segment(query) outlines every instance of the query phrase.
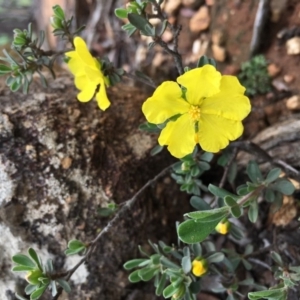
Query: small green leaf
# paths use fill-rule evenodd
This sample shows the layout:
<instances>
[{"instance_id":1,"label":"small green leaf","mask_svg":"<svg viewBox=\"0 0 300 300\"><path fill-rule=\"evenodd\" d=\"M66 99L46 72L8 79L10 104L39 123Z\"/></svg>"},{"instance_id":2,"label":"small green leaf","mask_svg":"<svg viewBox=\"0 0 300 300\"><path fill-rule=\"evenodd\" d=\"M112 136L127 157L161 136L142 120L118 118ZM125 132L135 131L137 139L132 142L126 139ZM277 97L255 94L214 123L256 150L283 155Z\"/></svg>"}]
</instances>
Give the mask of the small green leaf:
<instances>
[{"instance_id":1,"label":"small green leaf","mask_svg":"<svg viewBox=\"0 0 300 300\"><path fill-rule=\"evenodd\" d=\"M219 219L224 217L228 214L229 210L229 208L225 206L224 207L213 209L203 211L199 211L187 213L183 216L187 216L193 219L200 220L198 221L205 222L210 222L215 220L216 219L220 220Z\"/></svg>"},{"instance_id":2,"label":"small green leaf","mask_svg":"<svg viewBox=\"0 0 300 300\"><path fill-rule=\"evenodd\" d=\"M283 262L281 257L277 252L273 251L271 251L271 257L279 266L283 266Z\"/></svg>"},{"instance_id":3,"label":"small green leaf","mask_svg":"<svg viewBox=\"0 0 300 300\"><path fill-rule=\"evenodd\" d=\"M257 200L253 200L250 205L248 212L248 217L251 222L254 223L257 221L258 215L258 205Z\"/></svg>"},{"instance_id":4,"label":"small green leaf","mask_svg":"<svg viewBox=\"0 0 300 300\"><path fill-rule=\"evenodd\" d=\"M191 206L197 210L201 211L204 210L210 210L211 208L209 204L204 200L201 198L197 196L192 196L190 200L190 202Z\"/></svg>"},{"instance_id":5,"label":"small green leaf","mask_svg":"<svg viewBox=\"0 0 300 300\"><path fill-rule=\"evenodd\" d=\"M271 203L273 203L275 199L275 192L270 188L266 188L265 192L265 196L266 200L267 201Z\"/></svg>"},{"instance_id":6,"label":"small green leaf","mask_svg":"<svg viewBox=\"0 0 300 300\"><path fill-rule=\"evenodd\" d=\"M163 297L165 298L169 298L175 294L179 289L176 286L175 288L172 284L168 286L163 290Z\"/></svg>"},{"instance_id":7,"label":"small green leaf","mask_svg":"<svg viewBox=\"0 0 300 300\"><path fill-rule=\"evenodd\" d=\"M12 269L13 272L18 272L31 271L35 269L35 267L31 267L19 265L18 266L14 266Z\"/></svg>"},{"instance_id":8,"label":"small green leaf","mask_svg":"<svg viewBox=\"0 0 300 300\"><path fill-rule=\"evenodd\" d=\"M179 239L183 241L184 243L191 244L203 241L211 232L213 232L218 223L223 219L223 216L220 218L210 222L200 223L199 220L188 220L182 223L178 226L178 235Z\"/></svg>"},{"instance_id":9,"label":"small green leaf","mask_svg":"<svg viewBox=\"0 0 300 300\"><path fill-rule=\"evenodd\" d=\"M206 258L207 262L210 263L217 263L223 261L225 257L223 253L221 252L216 252L212 254L207 257Z\"/></svg>"},{"instance_id":10,"label":"small green leaf","mask_svg":"<svg viewBox=\"0 0 300 300\"><path fill-rule=\"evenodd\" d=\"M159 269L155 268L144 268L140 270L139 269L138 276L144 281L148 281L152 279L159 271Z\"/></svg>"},{"instance_id":11,"label":"small green leaf","mask_svg":"<svg viewBox=\"0 0 300 300\"><path fill-rule=\"evenodd\" d=\"M233 184L236 178L238 169L237 167L237 163L235 162L233 162L230 167L229 169L228 176L228 182L232 184Z\"/></svg>"},{"instance_id":12,"label":"small green leaf","mask_svg":"<svg viewBox=\"0 0 300 300\"><path fill-rule=\"evenodd\" d=\"M165 287L167 280L167 274L165 273L163 273L158 283L156 290L156 292L155 292L157 296L160 296L162 293Z\"/></svg>"},{"instance_id":13,"label":"small green leaf","mask_svg":"<svg viewBox=\"0 0 300 300\"><path fill-rule=\"evenodd\" d=\"M34 300L38 299L42 296L45 291L47 287L47 285L45 285L37 289L31 294L30 299L30 300Z\"/></svg>"},{"instance_id":14,"label":"small green leaf","mask_svg":"<svg viewBox=\"0 0 300 300\"><path fill-rule=\"evenodd\" d=\"M127 15L128 13L126 9L118 8L116 9L115 10L115 14L117 17L122 19L127 18Z\"/></svg>"},{"instance_id":15,"label":"small green leaf","mask_svg":"<svg viewBox=\"0 0 300 300\"><path fill-rule=\"evenodd\" d=\"M285 195L290 195L294 193L295 189L294 185L288 180L286 179L279 179L273 184L272 188L277 191Z\"/></svg>"},{"instance_id":16,"label":"small green leaf","mask_svg":"<svg viewBox=\"0 0 300 300\"><path fill-rule=\"evenodd\" d=\"M202 254L202 248L200 243L195 243L190 246L195 256L201 256Z\"/></svg>"},{"instance_id":17,"label":"small green leaf","mask_svg":"<svg viewBox=\"0 0 300 300\"><path fill-rule=\"evenodd\" d=\"M78 240L74 239L75 240L70 240L68 243L68 247L69 249L76 250L78 248L85 247L85 244Z\"/></svg>"},{"instance_id":18,"label":"small green leaf","mask_svg":"<svg viewBox=\"0 0 300 300\"><path fill-rule=\"evenodd\" d=\"M140 265L143 264L146 262L150 263L150 260L146 259L132 259L134 260L127 261L123 266L126 270L130 270L136 267L142 266Z\"/></svg>"},{"instance_id":19,"label":"small green leaf","mask_svg":"<svg viewBox=\"0 0 300 300\"><path fill-rule=\"evenodd\" d=\"M233 194L222 188L220 188L212 184L209 184L208 188L211 193L216 196L222 198L224 198L229 195L230 196L234 198L234 199L238 199L238 196Z\"/></svg>"},{"instance_id":20,"label":"small green leaf","mask_svg":"<svg viewBox=\"0 0 300 300\"><path fill-rule=\"evenodd\" d=\"M282 288L278 289L274 289L261 291L247 293L250 300L267 299L272 300L276 300L280 299L287 294L286 288Z\"/></svg>"},{"instance_id":21,"label":"small green leaf","mask_svg":"<svg viewBox=\"0 0 300 300\"><path fill-rule=\"evenodd\" d=\"M0 64L0 75L6 74L11 72L12 71L10 67L5 65Z\"/></svg>"},{"instance_id":22,"label":"small green leaf","mask_svg":"<svg viewBox=\"0 0 300 300\"><path fill-rule=\"evenodd\" d=\"M156 145L155 147L151 149L150 154L152 156L154 156L159 153L164 149L164 147L159 145Z\"/></svg>"},{"instance_id":23,"label":"small green leaf","mask_svg":"<svg viewBox=\"0 0 300 300\"><path fill-rule=\"evenodd\" d=\"M67 249L64 251L65 255L69 256L77 254L81 252L82 251L86 250L86 247L79 247L81 248L73 249Z\"/></svg>"},{"instance_id":24,"label":"small green leaf","mask_svg":"<svg viewBox=\"0 0 300 300\"><path fill-rule=\"evenodd\" d=\"M21 254L17 254L12 257L13 262L14 262L22 266L28 266L26 267L36 268L36 265L33 260L31 260L28 256Z\"/></svg>"},{"instance_id":25,"label":"small green leaf","mask_svg":"<svg viewBox=\"0 0 300 300\"><path fill-rule=\"evenodd\" d=\"M69 284L66 280L62 279L56 279L55 281L61 286L66 293L70 293L71 292L71 288Z\"/></svg>"},{"instance_id":26,"label":"small green leaf","mask_svg":"<svg viewBox=\"0 0 300 300\"><path fill-rule=\"evenodd\" d=\"M237 201L232 197L228 195L229 196L225 196L224 201L227 206L232 207L237 206Z\"/></svg>"},{"instance_id":27,"label":"small green leaf","mask_svg":"<svg viewBox=\"0 0 300 300\"><path fill-rule=\"evenodd\" d=\"M267 182L265 183L271 183L277 179L279 178L281 171L281 169L279 168L275 168L273 169L269 171L271 172L269 172L265 181Z\"/></svg>"},{"instance_id":28,"label":"small green leaf","mask_svg":"<svg viewBox=\"0 0 300 300\"><path fill-rule=\"evenodd\" d=\"M143 17L137 14L131 13L130 14L129 12L128 17L129 22L142 32L145 35L150 36L154 35L154 28L150 22Z\"/></svg>"},{"instance_id":29,"label":"small green leaf","mask_svg":"<svg viewBox=\"0 0 300 300\"><path fill-rule=\"evenodd\" d=\"M167 267L167 268L171 268L178 269L179 267L178 265L174 263L170 260L164 256L161 256L160 260L161 264Z\"/></svg>"},{"instance_id":30,"label":"small green leaf","mask_svg":"<svg viewBox=\"0 0 300 300\"><path fill-rule=\"evenodd\" d=\"M182 259L181 263L184 273L186 274L190 272L192 267L191 261L190 257L186 256L185 255Z\"/></svg>"},{"instance_id":31,"label":"small green leaf","mask_svg":"<svg viewBox=\"0 0 300 300\"><path fill-rule=\"evenodd\" d=\"M65 15L63 9L58 5L56 5L52 7L53 11L55 15L55 16L62 20L63 20L65 19Z\"/></svg>"},{"instance_id":32,"label":"small green leaf","mask_svg":"<svg viewBox=\"0 0 300 300\"><path fill-rule=\"evenodd\" d=\"M34 261L38 267L42 272L43 269L41 263L41 261L35 250L33 248L29 248L28 251L28 253L30 256Z\"/></svg>"},{"instance_id":33,"label":"small green leaf","mask_svg":"<svg viewBox=\"0 0 300 300\"><path fill-rule=\"evenodd\" d=\"M15 295L17 299L22 300L28 300L28 298L26 298L16 293Z\"/></svg>"},{"instance_id":34,"label":"small green leaf","mask_svg":"<svg viewBox=\"0 0 300 300\"><path fill-rule=\"evenodd\" d=\"M141 279L138 274L140 270L136 270L134 271L130 274L128 278L130 282L134 283L142 281L141 280Z\"/></svg>"},{"instance_id":35,"label":"small green leaf","mask_svg":"<svg viewBox=\"0 0 300 300\"><path fill-rule=\"evenodd\" d=\"M121 27L121 28L126 31L129 37L134 34L137 29L136 27L129 23L124 25Z\"/></svg>"},{"instance_id":36,"label":"small green leaf","mask_svg":"<svg viewBox=\"0 0 300 300\"><path fill-rule=\"evenodd\" d=\"M198 61L197 63L197 67L203 67L205 65L209 64L209 60L207 56L201 56Z\"/></svg>"},{"instance_id":37,"label":"small green leaf","mask_svg":"<svg viewBox=\"0 0 300 300\"><path fill-rule=\"evenodd\" d=\"M39 287L37 285L29 284L25 287L24 293L25 292L26 295L29 295Z\"/></svg>"},{"instance_id":38,"label":"small green leaf","mask_svg":"<svg viewBox=\"0 0 300 300\"><path fill-rule=\"evenodd\" d=\"M243 209L238 205L236 205L230 208L230 212L234 218L238 218L242 215L243 211Z\"/></svg>"},{"instance_id":39,"label":"small green leaf","mask_svg":"<svg viewBox=\"0 0 300 300\"><path fill-rule=\"evenodd\" d=\"M242 263L244 266L246 270L251 270L252 269L252 265L246 260L244 259L240 260L242 261Z\"/></svg>"},{"instance_id":40,"label":"small green leaf","mask_svg":"<svg viewBox=\"0 0 300 300\"><path fill-rule=\"evenodd\" d=\"M250 161L248 164L247 169L247 173L249 177L253 183L257 183L262 182L263 178L260 170L257 163L254 161Z\"/></svg>"}]
</instances>

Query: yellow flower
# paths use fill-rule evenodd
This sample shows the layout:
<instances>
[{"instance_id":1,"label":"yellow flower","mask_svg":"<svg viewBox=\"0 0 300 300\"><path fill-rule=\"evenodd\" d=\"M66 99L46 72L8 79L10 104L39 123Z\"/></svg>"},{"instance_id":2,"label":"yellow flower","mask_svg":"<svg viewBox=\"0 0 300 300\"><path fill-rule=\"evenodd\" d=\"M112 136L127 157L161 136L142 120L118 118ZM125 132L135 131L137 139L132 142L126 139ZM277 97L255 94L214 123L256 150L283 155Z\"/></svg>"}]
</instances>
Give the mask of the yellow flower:
<instances>
[{"instance_id":1,"label":"yellow flower","mask_svg":"<svg viewBox=\"0 0 300 300\"><path fill-rule=\"evenodd\" d=\"M195 276L200 277L206 273L208 269L207 262L206 260L200 257L197 257L193 260L192 265L192 272Z\"/></svg>"},{"instance_id":2,"label":"yellow flower","mask_svg":"<svg viewBox=\"0 0 300 300\"><path fill-rule=\"evenodd\" d=\"M226 219L218 223L218 224L215 229L215 230L221 234L225 235L226 234L229 232L231 225L231 223Z\"/></svg>"},{"instance_id":3,"label":"yellow flower","mask_svg":"<svg viewBox=\"0 0 300 300\"><path fill-rule=\"evenodd\" d=\"M106 90L105 86L109 86L109 81L104 75L101 70L101 66L97 59L92 56L89 51L86 44L83 39L79 37L75 37L74 41L75 49L74 51L70 51L66 53L66 56L70 58L67 64L71 72L75 78L75 87L81 91L77 96L79 101L84 102L90 101L93 97L97 88L99 84L100 86L99 90L96 94L96 98L98 105L102 110L106 110L110 106L110 102L107 97Z\"/></svg>"},{"instance_id":4,"label":"yellow flower","mask_svg":"<svg viewBox=\"0 0 300 300\"><path fill-rule=\"evenodd\" d=\"M157 88L152 97L148 98L143 105L142 110L149 123L160 124L174 116L178 116L168 122L166 126L162 131L159 137L158 141L161 146L168 145L168 149L173 156L180 158L193 152L195 146L198 142L202 149L209 152L217 152L227 146L229 142L240 137L243 131L243 126L241 122L249 113L251 109L250 101L244 94L245 88L241 86L237 78L233 76L222 76L212 65L205 65L205 66L191 70L177 78L178 83L171 81L167 81L163 83ZM185 94L178 84L187 89Z\"/></svg>"}]
</instances>

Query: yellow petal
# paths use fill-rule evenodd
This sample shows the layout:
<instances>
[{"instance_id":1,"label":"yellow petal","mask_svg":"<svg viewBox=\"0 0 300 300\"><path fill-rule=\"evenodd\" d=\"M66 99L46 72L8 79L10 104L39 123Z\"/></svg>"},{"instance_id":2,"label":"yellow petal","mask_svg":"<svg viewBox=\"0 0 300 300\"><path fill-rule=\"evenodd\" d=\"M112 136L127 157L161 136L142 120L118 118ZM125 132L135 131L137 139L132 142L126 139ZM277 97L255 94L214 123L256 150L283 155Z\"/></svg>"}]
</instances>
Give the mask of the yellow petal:
<instances>
[{"instance_id":1,"label":"yellow petal","mask_svg":"<svg viewBox=\"0 0 300 300\"><path fill-rule=\"evenodd\" d=\"M202 102L201 109L201 113L218 115L228 119L235 120L239 121L244 119L251 111L251 106L248 97L244 96L245 88L239 83L238 79L234 76L223 76L221 80L220 91L219 93L207 98Z\"/></svg>"},{"instance_id":2,"label":"yellow petal","mask_svg":"<svg viewBox=\"0 0 300 300\"><path fill-rule=\"evenodd\" d=\"M173 156L177 158L181 158L193 152L194 148L196 144L194 137L195 137L195 130L194 125L189 115L190 114L185 114L181 116L175 121L169 121L166 126L162 131L159 137L158 141L161 146L168 145L168 149Z\"/></svg>"},{"instance_id":3,"label":"yellow petal","mask_svg":"<svg viewBox=\"0 0 300 300\"><path fill-rule=\"evenodd\" d=\"M96 85L94 83L88 82L88 83L84 88L77 96L78 100L82 102L87 102L92 99L92 98L94 95L96 89Z\"/></svg>"},{"instance_id":4,"label":"yellow petal","mask_svg":"<svg viewBox=\"0 0 300 300\"><path fill-rule=\"evenodd\" d=\"M94 67L96 66L94 58L92 56L89 51L85 42L82 38L78 37L75 37L74 41L75 49L83 63L92 67L93 65Z\"/></svg>"},{"instance_id":5,"label":"yellow petal","mask_svg":"<svg viewBox=\"0 0 300 300\"><path fill-rule=\"evenodd\" d=\"M105 84L103 79L100 84L100 88L98 93L96 94L96 98L99 108L104 111L110 106L110 102L107 96L106 91Z\"/></svg>"},{"instance_id":6,"label":"yellow petal","mask_svg":"<svg viewBox=\"0 0 300 300\"><path fill-rule=\"evenodd\" d=\"M74 80L76 88L80 90L83 90L89 83L90 82L85 74L80 76L75 76L75 80Z\"/></svg>"},{"instance_id":7,"label":"yellow petal","mask_svg":"<svg viewBox=\"0 0 300 300\"><path fill-rule=\"evenodd\" d=\"M156 124L160 124L162 123L174 115L186 113L189 109L190 105L181 97L182 92L180 88L176 82L166 81L159 86L155 91L152 97L148 98L144 103L142 107L142 110L148 122Z\"/></svg>"},{"instance_id":8,"label":"yellow petal","mask_svg":"<svg viewBox=\"0 0 300 300\"><path fill-rule=\"evenodd\" d=\"M99 69L92 68L89 66L85 66L84 69L84 71L90 81L95 83L99 84L101 79L103 76Z\"/></svg>"},{"instance_id":9,"label":"yellow petal","mask_svg":"<svg viewBox=\"0 0 300 300\"><path fill-rule=\"evenodd\" d=\"M189 103L193 105L201 105L203 98L212 96L220 91L220 87L221 75L212 65L206 65L200 68L196 68L189 71L177 78L177 82L181 85L187 88L186 98Z\"/></svg>"},{"instance_id":10,"label":"yellow petal","mask_svg":"<svg viewBox=\"0 0 300 300\"><path fill-rule=\"evenodd\" d=\"M71 72L74 76L79 75L81 75L85 73L84 68L84 66L79 58L71 58L67 64Z\"/></svg>"},{"instance_id":11,"label":"yellow petal","mask_svg":"<svg viewBox=\"0 0 300 300\"><path fill-rule=\"evenodd\" d=\"M202 149L206 151L215 153L224 148L229 144L229 141L232 141L240 137L243 132L243 126L241 122L233 120L226 119L222 117L214 115L204 114L202 113L200 118L199 125L199 130L198 135L199 139L199 143Z\"/></svg>"}]
</instances>

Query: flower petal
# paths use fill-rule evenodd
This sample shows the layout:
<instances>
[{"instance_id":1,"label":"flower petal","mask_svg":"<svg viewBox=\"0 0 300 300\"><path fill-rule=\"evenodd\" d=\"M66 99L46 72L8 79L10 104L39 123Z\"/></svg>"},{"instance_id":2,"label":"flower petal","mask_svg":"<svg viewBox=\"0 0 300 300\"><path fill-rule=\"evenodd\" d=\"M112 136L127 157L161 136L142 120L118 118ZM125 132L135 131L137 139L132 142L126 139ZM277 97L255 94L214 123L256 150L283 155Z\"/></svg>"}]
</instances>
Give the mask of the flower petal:
<instances>
[{"instance_id":1,"label":"flower petal","mask_svg":"<svg viewBox=\"0 0 300 300\"><path fill-rule=\"evenodd\" d=\"M220 91L219 93L207 98L202 102L201 109L201 113L218 115L228 119L240 121L244 119L251 111L251 107L249 99L244 95L245 89L239 82L235 76L223 76L221 80Z\"/></svg>"},{"instance_id":2,"label":"flower petal","mask_svg":"<svg viewBox=\"0 0 300 300\"><path fill-rule=\"evenodd\" d=\"M173 156L177 158L181 158L193 152L194 148L196 144L195 139L195 130L194 125L189 115L190 114L185 114L181 116L175 121L169 121L166 126L162 131L159 137L158 141L161 146L168 145L168 149Z\"/></svg>"},{"instance_id":3,"label":"flower petal","mask_svg":"<svg viewBox=\"0 0 300 300\"><path fill-rule=\"evenodd\" d=\"M71 72L74 76L84 74L84 66L79 58L71 58L67 64Z\"/></svg>"},{"instance_id":4,"label":"flower petal","mask_svg":"<svg viewBox=\"0 0 300 300\"><path fill-rule=\"evenodd\" d=\"M201 105L203 98L212 96L212 95L216 94L220 91L220 87L221 75L212 65L206 65L200 68L196 68L185 73L177 78L177 82L181 85L187 88L186 98L189 103L193 105Z\"/></svg>"},{"instance_id":5,"label":"flower petal","mask_svg":"<svg viewBox=\"0 0 300 300\"><path fill-rule=\"evenodd\" d=\"M224 148L229 144L229 141L233 141L242 135L243 131L243 126L240 121L232 120L227 119L220 116L207 114L202 114L199 123L199 131L198 133L199 143L201 147L204 151L211 152L215 153Z\"/></svg>"},{"instance_id":6,"label":"flower petal","mask_svg":"<svg viewBox=\"0 0 300 300\"><path fill-rule=\"evenodd\" d=\"M85 42L81 37L75 37L74 41L75 49L75 50L82 61L82 62L91 67L96 67L94 58L92 56L89 51Z\"/></svg>"},{"instance_id":7,"label":"flower petal","mask_svg":"<svg viewBox=\"0 0 300 300\"><path fill-rule=\"evenodd\" d=\"M80 90L83 90L89 83L90 82L85 74L83 75L81 75L75 76L75 80L74 80L76 88Z\"/></svg>"},{"instance_id":8,"label":"flower petal","mask_svg":"<svg viewBox=\"0 0 300 300\"><path fill-rule=\"evenodd\" d=\"M87 102L93 98L97 85L91 82L88 82L86 86L84 88L77 96L78 100L82 102Z\"/></svg>"},{"instance_id":9,"label":"flower petal","mask_svg":"<svg viewBox=\"0 0 300 300\"><path fill-rule=\"evenodd\" d=\"M182 93L181 89L176 82L166 81L159 86L155 91L152 97L148 98L144 103L142 107L142 110L148 122L156 124L160 124L162 123L174 115L186 113L189 109L190 105L181 97Z\"/></svg>"},{"instance_id":10,"label":"flower petal","mask_svg":"<svg viewBox=\"0 0 300 300\"><path fill-rule=\"evenodd\" d=\"M97 102L100 109L104 111L110 106L110 102L107 96L106 91L106 90L103 78L100 84L99 92L97 92L96 97Z\"/></svg>"}]
</instances>

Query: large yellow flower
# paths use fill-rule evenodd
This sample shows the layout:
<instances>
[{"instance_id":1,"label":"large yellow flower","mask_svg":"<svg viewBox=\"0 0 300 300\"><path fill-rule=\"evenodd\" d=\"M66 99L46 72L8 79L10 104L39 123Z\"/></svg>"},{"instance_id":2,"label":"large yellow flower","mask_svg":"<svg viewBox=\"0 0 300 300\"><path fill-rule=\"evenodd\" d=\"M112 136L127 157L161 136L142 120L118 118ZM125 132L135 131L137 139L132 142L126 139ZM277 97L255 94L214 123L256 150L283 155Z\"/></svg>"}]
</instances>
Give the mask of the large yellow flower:
<instances>
[{"instance_id":1,"label":"large yellow flower","mask_svg":"<svg viewBox=\"0 0 300 300\"><path fill-rule=\"evenodd\" d=\"M70 58L68 62L68 66L71 72L75 78L75 85L81 92L77 95L79 101L84 102L90 101L93 97L97 88L100 84L99 90L96 94L96 98L98 105L102 110L106 110L110 106L110 102L107 97L105 85L108 86L109 82L102 72L100 64L90 53L83 39L79 37L75 37L74 41L75 49L74 51L70 51L66 53L66 56Z\"/></svg>"},{"instance_id":2,"label":"large yellow flower","mask_svg":"<svg viewBox=\"0 0 300 300\"><path fill-rule=\"evenodd\" d=\"M171 81L167 81L163 83L157 88L152 97L148 98L143 105L142 110L149 123L160 124L175 116L180 116L169 121L161 133L158 140L161 146L168 145L168 149L173 156L180 158L193 152L195 146L198 142L202 149L209 152L217 152L227 146L229 142L236 139L241 136L243 129L242 120L249 114L251 107L249 99L244 95L245 89L234 76L222 76L212 65L205 65L205 66L191 70L177 78L178 83ZM185 92L178 84L185 88Z\"/></svg>"}]
</instances>

